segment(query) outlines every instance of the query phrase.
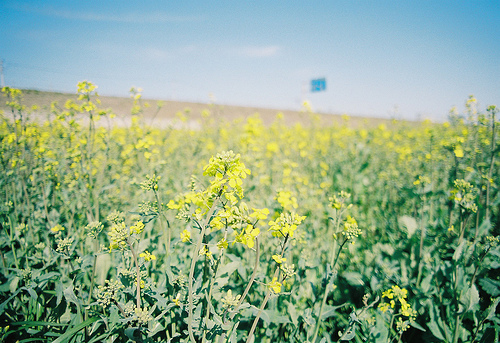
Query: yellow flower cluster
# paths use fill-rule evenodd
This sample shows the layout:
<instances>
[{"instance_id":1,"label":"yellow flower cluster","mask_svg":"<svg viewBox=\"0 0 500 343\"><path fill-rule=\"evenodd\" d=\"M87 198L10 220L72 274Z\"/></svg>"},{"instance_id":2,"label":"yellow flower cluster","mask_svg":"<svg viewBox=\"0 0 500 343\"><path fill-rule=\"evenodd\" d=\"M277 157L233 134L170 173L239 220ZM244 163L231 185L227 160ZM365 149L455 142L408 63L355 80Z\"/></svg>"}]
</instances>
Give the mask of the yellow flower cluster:
<instances>
[{"instance_id":1,"label":"yellow flower cluster","mask_svg":"<svg viewBox=\"0 0 500 343\"><path fill-rule=\"evenodd\" d=\"M150 252L146 250L146 251L142 252L144 253L139 254L140 257L144 258L144 260L148 262L152 260L156 260L156 256L154 254L148 253Z\"/></svg>"},{"instance_id":2,"label":"yellow flower cluster","mask_svg":"<svg viewBox=\"0 0 500 343\"><path fill-rule=\"evenodd\" d=\"M293 238L295 230L296 230L298 225L302 223L302 221L307 217L301 216L295 213L281 213L279 217L275 220L269 221L268 225L271 227L269 229L274 237L288 237Z\"/></svg>"},{"instance_id":3,"label":"yellow flower cluster","mask_svg":"<svg viewBox=\"0 0 500 343\"><path fill-rule=\"evenodd\" d=\"M362 233L361 229L359 229L357 221L352 217L351 216L347 216L347 218L344 224L344 230L342 233L346 238L347 240L351 240L357 237Z\"/></svg>"},{"instance_id":4,"label":"yellow flower cluster","mask_svg":"<svg viewBox=\"0 0 500 343\"><path fill-rule=\"evenodd\" d=\"M145 227L143 223L141 221L137 221L134 225L130 226L130 234L137 234L137 235L143 232Z\"/></svg>"},{"instance_id":5,"label":"yellow flower cluster","mask_svg":"<svg viewBox=\"0 0 500 343\"><path fill-rule=\"evenodd\" d=\"M186 229L185 229L181 232L180 237L182 242L189 242L191 238L191 232Z\"/></svg>"},{"instance_id":6,"label":"yellow flower cluster","mask_svg":"<svg viewBox=\"0 0 500 343\"><path fill-rule=\"evenodd\" d=\"M225 309L234 308L238 304L241 297L239 294L235 296L233 295L231 290L228 290L226 296L221 299L221 301L223 305L222 307Z\"/></svg>"},{"instance_id":7,"label":"yellow flower cluster","mask_svg":"<svg viewBox=\"0 0 500 343\"><path fill-rule=\"evenodd\" d=\"M476 200L476 189L473 185L466 181L462 179L454 180L454 188L451 192L450 200L453 200L463 211L472 213L476 213L477 209Z\"/></svg>"},{"instance_id":8,"label":"yellow flower cluster","mask_svg":"<svg viewBox=\"0 0 500 343\"><path fill-rule=\"evenodd\" d=\"M110 304L119 300L119 291L124 288L123 284L118 280L105 280L105 286L99 285L96 292L97 301L101 306L105 308L110 305Z\"/></svg>"},{"instance_id":9,"label":"yellow flower cluster","mask_svg":"<svg viewBox=\"0 0 500 343\"><path fill-rule=\"evenodd\" d=\"M279 282L278 281L276 277L274 277L271 282L268 286L275 294L279 294L281 291L282 284Z\"/></svg>"},{"instance_id":10,"label":"yellow flower cluster","mask_svg":"<svg viewBox=\"0 0 500 343\"><path fill-rule=\"evenodd\" d=\"M379 304L378 308L383 312L391 311L396 315L406 317L405 321L401 318L399 318L399 322L397 324L397 329L402 332L406 330L409 326L409 322L414 321L416 317L416 311L412 309L410 305L407 300L408 291L404 288L395 285L382 293L382 299L388 299L388 302L383 302Z\"/></svg>"}]
</instances>

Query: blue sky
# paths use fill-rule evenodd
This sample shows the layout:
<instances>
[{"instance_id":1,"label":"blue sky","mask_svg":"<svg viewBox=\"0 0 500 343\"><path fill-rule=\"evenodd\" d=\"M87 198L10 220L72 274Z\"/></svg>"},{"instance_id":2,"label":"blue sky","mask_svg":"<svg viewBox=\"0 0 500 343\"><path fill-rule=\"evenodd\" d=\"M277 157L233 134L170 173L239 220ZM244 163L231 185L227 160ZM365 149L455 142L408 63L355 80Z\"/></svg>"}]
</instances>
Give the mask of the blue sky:
<instances>
[{"instance_id":1,"label":"blue sky","mask_svg":"<svg viewBox=\"0 0 500 343\"><path fill-rule=\"evenodd\" d=\"M452 105L462 110L469 94L474 94L483 108L490 104L500 105L500 1L404 1L354 1L216 1L18 1L0 0L0 58L4 60L5 83L13 87L75 92L77 82L86 79L98 85L100 94L126 96L131 86L142 87L144 97L209 103L212 96L216 103L282 109L299 109L303 99L307 97L316 111L385 117L445 119ZM311 79L325 77L327 84L326 92L309 93Z\"/></svg>"}]
</instances>

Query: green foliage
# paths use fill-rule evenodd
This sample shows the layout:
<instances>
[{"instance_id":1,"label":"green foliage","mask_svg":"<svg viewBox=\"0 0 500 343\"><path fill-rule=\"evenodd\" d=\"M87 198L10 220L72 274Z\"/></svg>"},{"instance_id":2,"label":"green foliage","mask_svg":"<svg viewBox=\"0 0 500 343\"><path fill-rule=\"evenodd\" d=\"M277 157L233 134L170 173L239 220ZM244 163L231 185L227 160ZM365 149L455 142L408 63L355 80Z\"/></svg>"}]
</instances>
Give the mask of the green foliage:
<instances>
[{"instance_id":1,"label":"green foliage","mask_svg":"<svg viewBox=\"0 0 500 343\"><path fill-rule=\"evenodd\" d=\"M500 249L499 245L500 221L498 118L495 105L480 113L473 97L468 99L464 116L452 113L448 124L391 122L374 128L351 129L348 125L320 127L312 114L310 126L285 126L280 116L267 128L256 115L240 124L211 119L212 111L204 111L200 129L148 127L143 116L140 89L132 89L131 125L127 127L110 126L111 110L101 110L95 84L85 81L78 84L79 103L68 102L62 107L55 103L47 110L23 108L21 91L7 87L1 90L10 112L2 114L0 129L0 282L0 341L108 342L324 342L343 341L366 342L491 342L500 340Z\"/></svg>"}]
</instances>

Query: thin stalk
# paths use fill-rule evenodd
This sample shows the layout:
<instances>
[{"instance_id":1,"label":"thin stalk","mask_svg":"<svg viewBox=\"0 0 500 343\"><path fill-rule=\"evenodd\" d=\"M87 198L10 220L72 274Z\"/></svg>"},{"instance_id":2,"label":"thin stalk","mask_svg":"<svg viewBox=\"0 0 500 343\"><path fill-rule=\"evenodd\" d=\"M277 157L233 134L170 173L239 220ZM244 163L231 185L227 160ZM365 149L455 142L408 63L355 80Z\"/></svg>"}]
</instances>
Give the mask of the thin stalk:
<instances>
[{"instance_id":1,"label":"thin stalk","mask_svg":"<svg viewBox=\"0 0 500 343\"><path fill-rule=\"evenodd\" d=\"M136 295L136 305L139 310L141 307L141 293L140 280L141 282L140 275L140 268L136 253L133 248L131 244L127 238L127 243L132 253L133 257L136 267L137 280Z\"/></svg>"},{"instance_id":2,"label":"thin stalk","mask_svg":"<svg viewBox=\"0 0 500 343\"><path fill-rule=\"evenodd\" d=\"M260 307L252 326L247 338L246 343L254 342L253 341L253 334L255 330L261 315L271 295L272 290L268 289L267 293Z\"/></svg>"},{"instance_id":3,"label":"thin stalk","mask_svg":"<svg viewBox=\"0 0 500 343\"><path fill-rule=\"evenodd\" d=\"M394 312L391 317L391 320L389 326L389 333L391 336L393 329L393 325L395 316ZM393 339L391 338L390 342L392 342Z\"/></svg>"},{"instance_id":4,"label":"thin stalk","mask_svg":"<svg viewBox=\"0 0 500 343\"><path fill-rule=\"evenodd\" d=\"M95 240L94 245L94 253L93 266L91 272L91 283L88 296L87 305L85 309L84 320L86 321L88 318L88 312L92 298L93 289L95 284L95 273L96 267L97 255L96 251L98 246L97 247L98 242L96 238ZM85 335L87 339L88 336L88 329L86 326L85 331Z\"/></svg>"},{"instance_id":5,"label":"thin stalk","mask_svg":"<svg viewBox=\"0 0 500 343\"><path fill-rule=\"evenodd\" d=\"M495 146L496 130L495 132L496 127L495 116L496 111L494 109L492 112L492 133L491 146L490 150L491 150L490 164L489 168L487 184L486 191L485 214L486 221L489 217L489 206L490 186L491 182L490 181L492 177L492 173L494 168L495 158L495 150L496 150Z\"/></svg>"},{"instance_id":6,"label":"thin stalk","mask_svg":"<svg viewBox=\"0 0 500 343\"><path fill-rule=\"evenodd\" d=\"M259 310L253 323L250 331L248 335L246 343L249 343L253 341L253 334L259 321L261 315L270 297L272 292L269 288ZM281 251L280 255L283 256L289 237L288 233L285 237L284 235L284 240L282 244ZM280 274L280 267L278 266L275 271L273 278L274 279L275 277L277 280ZM284 280L280 280L281 283Z\"/></svg>"},{"instance_id":7,"label":"thin stalk","mask_svg":"<svg viewBox=\"0 0 500 343\"><path fill-rule=\"evenodd\" d=\"M238 312L239 308L242 304L250 289L255 279L256 274L257 272L260 254L260 250L258 237L255 238L256 250L256 255L255 262L252 274L246 288L245 289L238 303L231 312L229 316L229 320L225 320L224 322L225 326L230 321L232 321ZM221 343L225 341L225 339L226 333L224 333L220 336L219 341L219 343Z\"/></svg>"},{"instance_id":8,"label":"thin stalk","mask_svg":"<svg viewBox=\"0 0 500 343\"><path fill-rule=\"evenodd\" d=\"M224 249L221 249L220 252L216 265L214 269L213 277L211 278L208 296L207 297L207 305L205 319L206 317L205 324L206 322L207 323L210 318L211 301L214 283L215 283L215 278L221 261L224 253ZM206 323L203 330L202 342L206 342L206 335L207 331L206 327ZM224 235L224 239L226 239L227 235L227 228Z\"/></svg>"},{"instance_id":9,"label":"thin stalk","mask_svg":"<svg viewBox=\"0 0 500 343\"><path fill-rule=\"evenodd\" d=\"M188 331L190 339L193 343L197 343L194 337L193 326L193 301L194 303L193 294L193 283L195 267L197 258L202 244L206 229L215 210L218 203L219 198L218 196L213 203L207 215L205 222L201 227L201 232L197 244L192 253L192 257L189 276L188 281Z\"/></svg>"},{"instance_id":10,"label":"thin stalk","mask_svg":"<svg viewBox=\"0 0 500 343\"><path fill-rule=\"evenodd\" d=\"M158 215L160 223L161 232L165 232L165 228L163 220L163 216L162 205L160 197L157 190L154 190L155 197L157 202L158 210ZM170 247L171 235L171 231L169 227L168 226L167 231L165 248L166 250L166 256L169 256Z\"/></svg>"},{"instance_id":11,"label":"thin stalk","mask_svg":"<svg viewBox=\"0 0 500 343\"><path fill-rule=\"evenodd\" d=\"M488 246L488 247L485 251L483 255L479 261L479 262L476 266L472 277L470 283L470 288L474 284L477 273L481 265L489 251L491 247L492 246Z\"/></svg>"},{"instance_id":12,"label":"thin stalk","mask_svg":"<svg viewBox=\"0 0 500 343\"><path fill-rule=\"evenodd\" d=\"M258 237L255 238L256 250L256 255L255 262L252 275L237 305L232 312L230 316L231 321L232 320L236 314L238 309L242 304L250 289L255 279L258 267L259 259L260 255L260 251Z\"/></svg>"},{"instance_id":13,"label":"thin stalk","mask_svg":"<svg viewBox=\"0 0 500 343\"><path fill-rule=\"evenodd\" d=\"M459 310L458 287L458 261L454 261L454 265L455 264L453 273L454 279L453 292L454 296L455 308L457 314ZM454 328L453 338L452 342L457 343L458 339L459 329L461 321L463 315L456 315L455 319ZM458 248L462 243L463 239L466 225L469 217L463 218L463 216L459 216L462 218L461 223L461 232L458 243Z\"/></svg>"},{"instance_id":14,"label":"thin stalk","mask_svg":"<svg viewBox=\"0 0 500 343\"><path fill-rule=\"evenodd\" d=\"M321 319L327 299L330 288L333 284L334 279L334 275L332 274L329 279L324 292L320 310L316 324L313 338L312 343L315 343L319 332L319 328L321 323ZM339 257L341 251L347 240L346 238L335 254L336 247L338 244L336 239L334 242L334 247L332 251L332 257L330 265L333 273Z\"/></svg>"},{"instance_id":15,"label":"thin stalk","mask_svg":"<svg viewBox=\"0 0 500 343\"><path fill-rule=\"evenodd\" d=\"M423 203L420 212L420 216L421 220L420 227L421 235L420 239L419 254L418 271L416 285L417 289L419 287L422 275L423 267L422 261L423 259L423 254L424 242L426 233L426 229L425 229L423 213L424 204Z\"/></svg>"}]
</instances>

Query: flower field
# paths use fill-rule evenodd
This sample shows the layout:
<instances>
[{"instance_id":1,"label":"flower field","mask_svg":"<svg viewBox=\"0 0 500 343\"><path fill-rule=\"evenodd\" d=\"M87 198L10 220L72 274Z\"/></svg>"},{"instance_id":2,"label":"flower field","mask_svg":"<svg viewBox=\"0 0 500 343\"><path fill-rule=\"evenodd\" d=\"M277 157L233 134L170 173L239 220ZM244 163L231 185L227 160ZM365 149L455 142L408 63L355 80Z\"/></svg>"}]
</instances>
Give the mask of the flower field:
<instances>
[{"instance_id":1,"label":"flower field","mask_svg":"<svg viewBox=\"0 0 500 343\"><path fill-rule=\"evenodd\" d=\"M8 104L0 125L0 236L0 340L7 342L379 342L498 342L500 338L500 220L498 110L494 105L481 110L472 96L468 99L462 112L453 111L445 124L394 122L354 130L346 117L344 124L321 125L313 113L304 111L309 123L290 126L279 113L271 125L265 125L257 114L241 122L219 121L207 108L195 129L182 124L159 128L145 123L140 92L132 90L131 126L112 126L113 111L100 109L95 85L85 81L78 84L78 100L52 104L51 109L23 108L22 91L3 87L1 99Z\"/></svg>"}]
</instances>

